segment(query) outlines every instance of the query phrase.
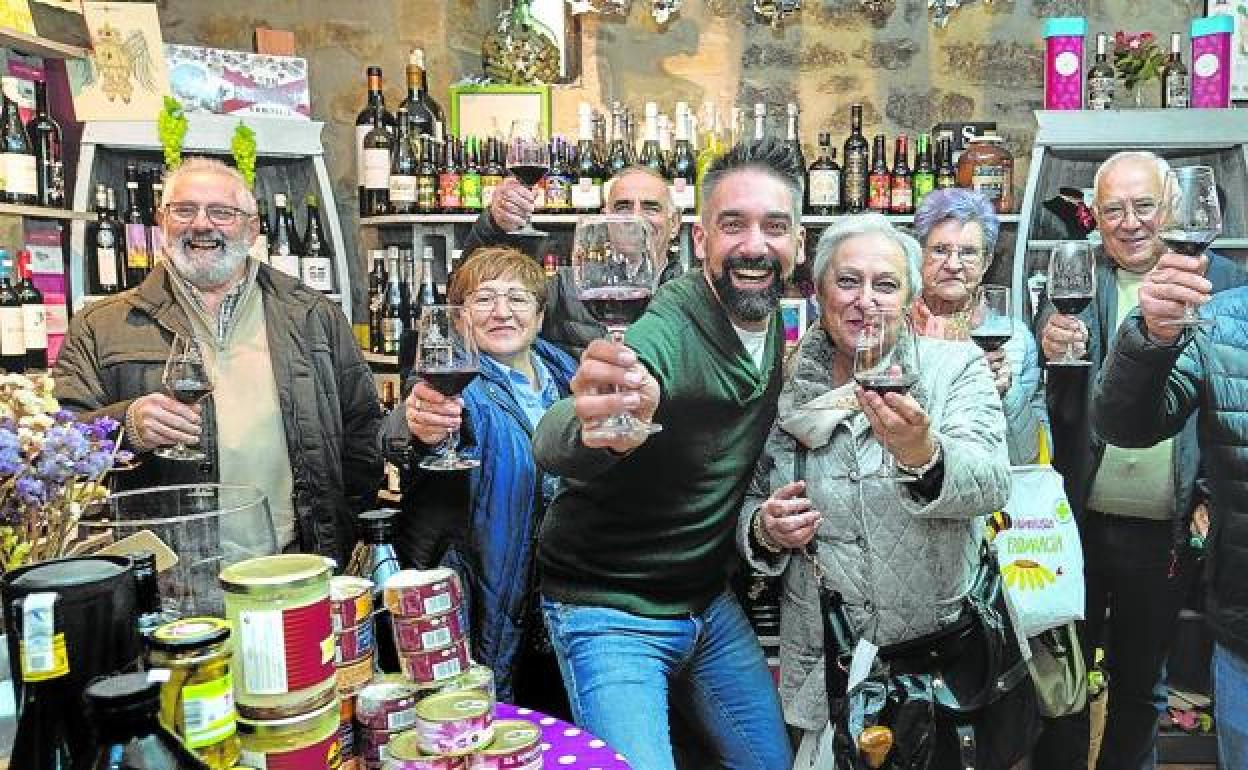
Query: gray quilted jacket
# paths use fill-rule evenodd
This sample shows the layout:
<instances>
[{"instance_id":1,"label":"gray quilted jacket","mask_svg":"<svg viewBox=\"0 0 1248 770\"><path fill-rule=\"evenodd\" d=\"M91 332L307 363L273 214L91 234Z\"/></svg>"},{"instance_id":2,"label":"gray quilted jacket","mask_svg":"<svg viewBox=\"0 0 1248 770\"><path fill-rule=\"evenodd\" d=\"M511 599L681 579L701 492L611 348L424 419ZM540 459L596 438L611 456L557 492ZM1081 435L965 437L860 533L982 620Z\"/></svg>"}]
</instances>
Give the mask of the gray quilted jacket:
<instances>
[{"instance_id":1,"label":"gray quilted jacket","mask_svg":"<svg viewBox=\"0 0 1248 770\"><path fill-rule=\"evenodd\" d=\"M816 557L830 586L843 595L855 632L882 646L924 635L955 619L976 567L980 528L977 517L1001 508L1008 499L1010 482L1006 427L1001 405L981 353L972 343L919 338L921 375L912 392L928 412L933 432L943 451L944 479L938 498L920 499L910 485L882 475L894 472L887 452L871 434L867 420L857 409L850 385L834 390L831 381L832 342L817 325L804 336L780 400L778 416L757 469L738 524L738 544L750 564L766 574L783 575L780 646L781 668L780 692L787 722L803 729L819 729L827 720L822 631L814 572L810 561L794 551L774 556L756 548L749 535L752 515L773 490L793 480L796 442L807 447L807 495L824 517L814 539Z\"/></svg>"}]
</instances>

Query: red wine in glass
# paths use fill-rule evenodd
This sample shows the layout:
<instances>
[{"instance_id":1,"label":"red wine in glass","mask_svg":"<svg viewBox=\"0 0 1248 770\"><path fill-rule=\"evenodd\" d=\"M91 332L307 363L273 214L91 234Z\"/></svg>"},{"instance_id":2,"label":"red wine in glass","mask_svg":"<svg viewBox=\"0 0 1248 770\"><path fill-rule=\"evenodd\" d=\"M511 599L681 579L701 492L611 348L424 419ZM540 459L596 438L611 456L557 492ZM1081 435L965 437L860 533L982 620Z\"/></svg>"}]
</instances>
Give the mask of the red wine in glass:
<instances>
[{"instance_id":1,"label":"red wine in glass","mask_svg":"<svg viewBox=\"0 0 1248 770\"><path fill-rule=\"evenodd\" d=\"M855 374L854 378L857 383L866 390L874 392L882 396L888 393L895 393L899 395L906 395L918 378L912 374L884 374L869 373L865 374Z\"/></svg>"},{"instance_id":2,"label":"red wine in glass","mask_svg":"<svg viewBox=\"0 0 1248 770\"><path fill-rule=\"evenodd\" d=\"M1159 233L1159 237L1171 251L1186 256L1199 256L1204 253L1217 236L1217 232L1212 230L1163 230Z\"/></svg>"},{"instance_id":3,"label":"red wine in glass","mask_svg":"<svg viewBox=\"0 0 1248 770\"><path fill-rule=\"evenodd\" d=\"M992 330L982 331L973 330L970 335L972 341L980 347L985 353L997 351L1006 344L1012 335L1008 333L997 333Z\"/></svg>"},{"instance_id":4,"label":"red wine in glass","mask_svg":"<svg viewBox=\"0 0 1248 770\"><path fill-rule=\"evenodd\" d=\"M1069 295L1065 296L1054 296L1049 298L1059 312L1065 315L1077 315L1087 308L1092 301L1093 297L1089 295Z\"/></svg>"},{"instance_id":5,"label":"red wine in glass","mask_svg":"<svg viewBox=\"0 0 1248 770\"><path fill-rule=\"evenodd\" d=\"M458 396L478 374L478 369L467 369L453 368L451 369L420 369L420 377L441 394L448 397Z\"/></svg>"},{"instance_id":6,"label":"red wine in glass","mask_svg":"<svg viewBox=\"0 0 1248 770\"><path fill-rule=\"evenodd\" d=\"M652 293L650 289L636 286L624 287L608 287L582 289L579 296L591 316L609 328L625 327L636 321L644 312L650 300Z\"/></svg>"},{"instance_id":7,"label":"red wine in glass","mask_svg":"<svg viewBox=\"0 0 1248 770\"><path fill-rule=\"evenodd\" d=\"M191 405L196 404L211 394L213 387L210 383L201 380L189 379L177 379L172 382L171 391L175 399L184 404Z\"/></svg>"},{"instance_id":8,"label":"red wine in glass","mask_svg":"<svg viewBox=\"0 0 1248 770\"><path fill-rule=\"evenodd\" d=\"M509 166L509 169L523 184L531 188L547 174L549 167L545 165L527 164L517 164Z\"/></svg>"}]
</instances>

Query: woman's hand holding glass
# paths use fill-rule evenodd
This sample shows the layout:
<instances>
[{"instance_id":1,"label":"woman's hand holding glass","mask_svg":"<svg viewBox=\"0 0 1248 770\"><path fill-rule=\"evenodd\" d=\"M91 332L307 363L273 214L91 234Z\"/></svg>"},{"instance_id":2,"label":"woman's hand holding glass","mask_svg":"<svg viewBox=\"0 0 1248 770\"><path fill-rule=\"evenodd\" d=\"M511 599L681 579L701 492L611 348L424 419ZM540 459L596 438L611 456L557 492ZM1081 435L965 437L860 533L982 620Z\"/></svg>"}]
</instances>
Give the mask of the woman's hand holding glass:
<instances>
[{"instance_id":1,"label":"woman's hand holding glass","mask_svg":"<svg viewBox=\"0 0 1248 770\"><path fill-rule=\"evenodd\" d=\"M813 508L813 503L804 495L807 483L803 480L797 480L777 489L760 507L755 515L761 517L760 526L763 532L772 543L786 549L804 548L813 538L823 514Z\"/></svg>"},{"instance_id":2,"label":"woman's hand holding glass","mask_svg":"<svg viewBox=\"0 0 1248 770\"><path fill-rule=\"evenodd\" d=\"M405 403L405 414L407 425L413 437L426 446L434 446L442 443L447 440L448 431L457 431L461 428L463 407L459 396L445 396L425 382L419 380L414 386Z\"/></svg>"},{"instance_id":3,"label":"woman's hand holding glass","mask_svg":"<svg viewBox=\"0 0 1248 770\"><path fill-rule=\"evenodd\" d=\"M652 420L659 404L660 392L657 381L639 361L633 351L622 343L603 339L593 340L583 353L576 374L570 384L577 416L582 424L594 424L613 415L628 412L644 422ZM587 435L582 431L582 441L585 446L593 448L607 448L620 453L625 453L641 445L649 435L638 432L637 435L608 437Z\"/></svg>"},{"instance_id":4,"label":"woman's hand holding glass","mask_svg":"<svg viewBox=\"0 0 1248 770\"><path fill-rule=\"evenodd\" d=\"M936 445L930 431L930 420L922 406L909 394L888 393L883 395L868 391L859 386L856 389L859 403L870 424L875 437L893 457L898 464L909 467L921 467L930 461L936 450Z\"/></svg>"}]
</instances>

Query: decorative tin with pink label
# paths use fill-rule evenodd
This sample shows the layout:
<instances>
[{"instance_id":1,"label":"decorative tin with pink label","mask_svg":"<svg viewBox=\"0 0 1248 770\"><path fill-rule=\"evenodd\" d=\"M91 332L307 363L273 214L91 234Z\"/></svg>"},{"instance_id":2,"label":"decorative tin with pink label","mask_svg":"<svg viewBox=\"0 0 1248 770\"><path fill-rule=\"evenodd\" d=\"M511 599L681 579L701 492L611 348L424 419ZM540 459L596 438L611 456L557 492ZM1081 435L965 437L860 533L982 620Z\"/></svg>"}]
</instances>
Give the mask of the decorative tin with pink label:
<instances>
[{"instance_id":1,"label":"decorative tin with pink label","mask_svg":"<svg viewBox=\"0 0 1248 770\"><path fill-rule=\"evenodd\" d=\"M1225 108L1230 106L1231 51L1234 22L1232 17L1223 14L1193 20L1191 26L1191 79L1190 106L1194 108Z\"/></svg>"},{"instance_id":2,"label":"decorative tin with pink label","mask_svg":"<svg viewBox=\"0 0 1248 770\"><path fill-rule=\"evenodd\" d=\"M1086 19L1080 17L1058 17L1045 20L1043 35L1045 42L1045 84L1044 93L1046 110L1083 110L1084 62L1084 39L1087 29Z\"/></svg>"}]
</instances>

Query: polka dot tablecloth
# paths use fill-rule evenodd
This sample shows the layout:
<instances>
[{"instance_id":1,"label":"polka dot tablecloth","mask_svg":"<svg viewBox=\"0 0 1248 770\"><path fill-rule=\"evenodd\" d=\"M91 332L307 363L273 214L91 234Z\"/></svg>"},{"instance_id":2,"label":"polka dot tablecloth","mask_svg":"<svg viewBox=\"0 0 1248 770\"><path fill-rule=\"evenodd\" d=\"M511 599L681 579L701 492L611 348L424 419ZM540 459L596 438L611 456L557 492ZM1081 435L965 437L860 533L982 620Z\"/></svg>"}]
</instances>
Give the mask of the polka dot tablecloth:
<instances>
[{"instance_id":1,"label":"polka dot tablecloth","mask_svg":"<svg viewBox=\"0 0 1248 770\"><path fill-rule=\"evenodd\" d=\"M630 765L604 741L573 725L530 709L499 703L495 710L495 719L524 719L538 725L541 729L544 770L630 770Z\"/></svg>"}]
</instances>

